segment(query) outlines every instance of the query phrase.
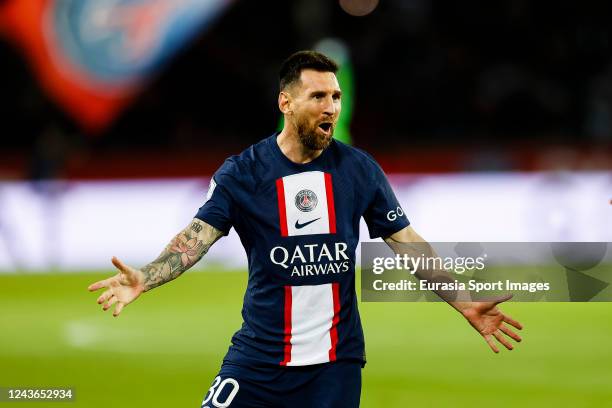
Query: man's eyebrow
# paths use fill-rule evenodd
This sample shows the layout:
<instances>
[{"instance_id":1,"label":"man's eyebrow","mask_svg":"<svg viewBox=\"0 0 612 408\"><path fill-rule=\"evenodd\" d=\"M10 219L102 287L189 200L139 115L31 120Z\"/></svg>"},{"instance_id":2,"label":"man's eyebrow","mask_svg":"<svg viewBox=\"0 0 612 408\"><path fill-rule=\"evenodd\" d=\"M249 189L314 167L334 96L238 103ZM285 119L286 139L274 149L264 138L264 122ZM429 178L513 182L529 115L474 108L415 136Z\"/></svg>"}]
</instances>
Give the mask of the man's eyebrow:
<instances>
[{"instance_id":1,"label":"man's eyebrow","mask_svg":"<svg viewBox=\"0 0 612 408\"><path fill-rule=\"evenodd\" d=\"M314 91L310 92L309 96L322 96L326 95L330 93L335 96L341 96L342 94L343 93L339 90L335 90L331 92L323 91Z\"/></svg>"},{"instance_id":2,"label":"man's eyebrow","mask_svg":"<svg viewBox=\"0 0 612 408\"><path fill-rule=\"evenodd\" d=\"M328 93L324 91L312 91L311 93L310 91L310 96L320 96L325 95Z\"/></svg>"}]
</instances>

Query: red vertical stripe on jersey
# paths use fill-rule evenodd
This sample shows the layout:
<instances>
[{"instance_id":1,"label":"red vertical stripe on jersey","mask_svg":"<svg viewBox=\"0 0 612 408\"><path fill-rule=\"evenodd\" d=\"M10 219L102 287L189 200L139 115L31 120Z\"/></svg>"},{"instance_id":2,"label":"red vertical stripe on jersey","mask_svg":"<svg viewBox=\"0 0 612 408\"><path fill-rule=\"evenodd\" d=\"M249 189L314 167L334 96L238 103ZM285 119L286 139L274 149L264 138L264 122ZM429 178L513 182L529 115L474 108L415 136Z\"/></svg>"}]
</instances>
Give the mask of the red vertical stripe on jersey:
<instances>
[{"instance_id":1,"label":"red vertical stripe on jersey","mask_svg":"<svg viewBox=\"0 0 612 408\"><path fill-rule=\"evenodd\" d=\"M285 196L283 179L281 178L276 180L277 193L279 214L279 220L280 224L281 236L286 237L288 236L287 220L286 211Z\"/></svg>"},{"instance_id":2,"label":"red vertical stripe on jersey","mask_svg":"<svg viewBox=\"0 0 612 408\"><path fill-rule=\"evenodd\" d=\"M281 366L286 366L291 360L291 337L292 325L291 321L292 313L292 286L285 286L284 289L285 293L284 308L284 321L285 325L284 330L284 359L280 363Z\"/></svg>"},{"instance_id":3,"label":"red vertical stripe on jersey","mask_svg":"<svg viewBox=\"0 0 612 408\"><path fill-rule=\"evenodd\" d=\"M334 202L332 181L331 174L325 172L324 176L325 180L325 185L327 201L328 212L329 224L329 234L336 234L336 222Z\"/></svg>"},{"instance_id":4,"label":"red vertical stripe on jersey","mask_svg":"<svg viewBox=\"0 0 612 408\"><path fill-rule=\"evenodd\" d=\"M338 337L337 326L339 322L340 318L340 304L339 287L339 283L332 283L333 300L334 314L330 331L331 347L329 351L329 361L336 361L336 349L338 341Z\"/></svg>"}]
</instances>

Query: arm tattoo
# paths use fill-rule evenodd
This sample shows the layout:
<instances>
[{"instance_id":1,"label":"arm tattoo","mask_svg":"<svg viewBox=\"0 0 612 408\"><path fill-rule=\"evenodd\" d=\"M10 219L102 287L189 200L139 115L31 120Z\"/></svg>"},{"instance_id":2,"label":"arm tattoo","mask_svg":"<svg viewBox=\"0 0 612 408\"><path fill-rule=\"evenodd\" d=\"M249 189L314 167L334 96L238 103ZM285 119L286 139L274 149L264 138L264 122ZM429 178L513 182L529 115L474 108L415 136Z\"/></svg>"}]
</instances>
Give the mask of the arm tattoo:
<instances>
[{"instance_id":1,"label":"arm tattoo","mask_svg":"<svg viewBox=\"0 0 612 408\"><path fill-rule=\"evenodd\" d=\"M221 231L200 220L195 220L192 224L174 237L157 259L147 265L141 269L144 275L144 283L145 291L152 289L176 278L188 269L197 263L209 249L223 234Z\"/></svg>"}]
</instances>

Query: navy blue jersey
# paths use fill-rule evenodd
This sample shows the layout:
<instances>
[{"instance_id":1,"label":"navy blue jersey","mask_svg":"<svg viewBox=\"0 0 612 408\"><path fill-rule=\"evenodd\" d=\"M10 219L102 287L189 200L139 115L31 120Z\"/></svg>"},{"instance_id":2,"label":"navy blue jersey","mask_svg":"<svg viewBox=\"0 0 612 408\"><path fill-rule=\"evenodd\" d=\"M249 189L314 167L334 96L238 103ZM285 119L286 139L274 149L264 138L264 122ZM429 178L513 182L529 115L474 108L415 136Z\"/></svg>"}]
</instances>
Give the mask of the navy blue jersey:
<instances>
[{"instance_id":1,"label":"navy blue jersey","mask_svg":"<svg viewBox=\"0 0 612 408\"><path fill-rule=\"evenodd\" d=\"M355 287L355 252L359 237L359 224L362 216L366 221L371 237L386 237L400 230L409 224L381 168L367 153L334 140L315 160L305 164L292 163L280 150L275 134L248 148L238 156L231 156L213 176L206 201L195 217L226 233L234 227L247 253L249 274L242 312L243 324L233 337L225 361L241 364L270 364L286 366L304 366L338 360L357 360L365 362L363 333L357 306Z\"/></svg>"}]
</instances>

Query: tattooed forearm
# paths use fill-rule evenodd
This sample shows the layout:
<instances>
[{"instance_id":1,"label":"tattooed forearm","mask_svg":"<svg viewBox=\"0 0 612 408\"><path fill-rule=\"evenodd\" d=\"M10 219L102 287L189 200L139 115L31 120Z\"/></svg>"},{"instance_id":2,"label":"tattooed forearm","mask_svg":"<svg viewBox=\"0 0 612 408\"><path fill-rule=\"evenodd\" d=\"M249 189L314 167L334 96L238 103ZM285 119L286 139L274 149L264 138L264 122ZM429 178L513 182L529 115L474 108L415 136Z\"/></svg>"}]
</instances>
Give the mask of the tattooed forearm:
<instances>
[{"instance_id":1,"label":"tattooed forearm","mask_svg":"<svg viewBox=\"0 0 612 408\"><path fill-rule=\"evenodd\" d=\"M144 283L145 291L152 289L176 278L189 268L196 264L209 249L223 234L222 232L202 221L195 219L191 225L174 237L157 259L147 265L141 269L144 275Z\"/></svg>"}]
</instances>

